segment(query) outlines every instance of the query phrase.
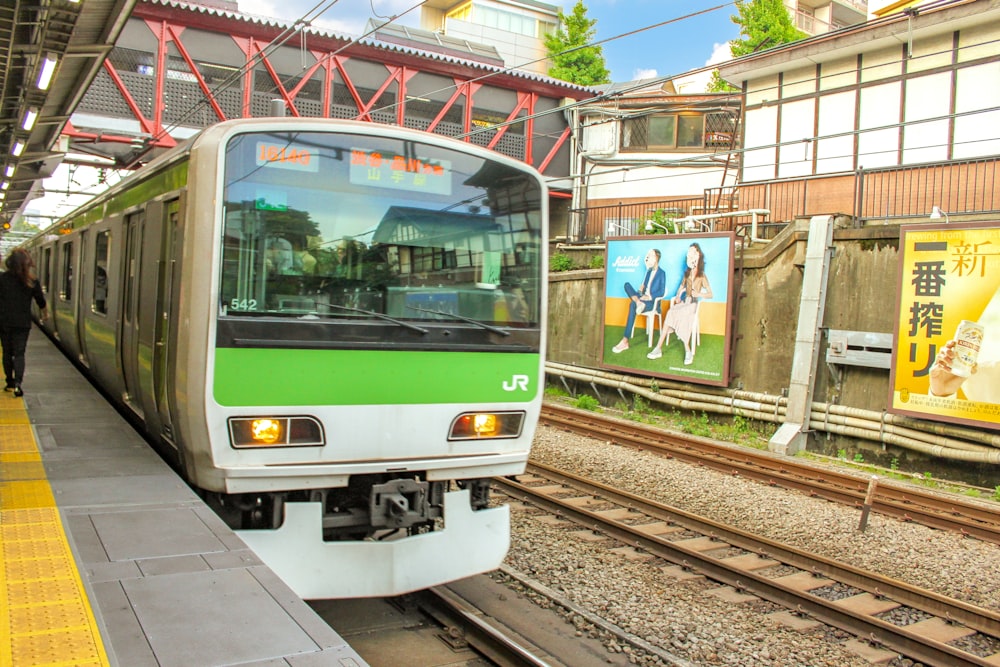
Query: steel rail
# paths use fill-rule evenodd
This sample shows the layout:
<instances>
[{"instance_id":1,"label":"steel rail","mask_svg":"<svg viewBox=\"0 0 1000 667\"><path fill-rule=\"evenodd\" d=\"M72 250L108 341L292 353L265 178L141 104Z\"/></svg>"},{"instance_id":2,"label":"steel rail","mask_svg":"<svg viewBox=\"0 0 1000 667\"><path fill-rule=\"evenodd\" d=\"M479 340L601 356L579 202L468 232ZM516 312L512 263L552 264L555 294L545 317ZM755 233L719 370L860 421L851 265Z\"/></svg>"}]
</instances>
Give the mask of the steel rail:
<instances>
[{"instance_id":1,"label":"steel rail","mask_svg":"<svg viewBox=\"0 0 1000 667\"><path fill-rule=\"evenodd\" d=\"M460 597L444 587L435 587L422 591L422 596L430 599L421 603L433 608L431 612L438 616L439 621L450 623L452 628L460 629L463 638L471 647L500 667L551 667L550 663L535 655L530 648L524 646L516 640L483 619L477 610L471 607Z\"/></svg>"},{"instance_id":2,"label":"steel rail","mask_svg":"<svg viewBox=\"0 0 1000 667\"><path fill-rule=\"evenodd\" d=\"M935 665L991 665L973 655L894 625L873 616L856 612L831 601L798 590L682 545L640 530L634 526L609 519L581 507L533 490L529 487L509 479L497 479L493 483L513 497L518 497L684 567L698 570L710 578L797 611L807 613L817 620L893 649L910 658ZM663 521L669 521L724 541L719 548L729 544L765 557L778 560L823 577L850 585L878 597L884 597L994 637L1000 636L1000 615L988 610L799 550L629 493L546 466L532 464L529 469L583 493L598 496Z\"/></svg>"},{"instance_id":3,"label":"steel rail","mask_svg":"<svg viewBox=\"0 0 1000 667\"><path fill-rule=\"evenodd\" d=\"M542 422L589 437L614 440L620 444L658 452L687 462L708 466L724 472L776 486L798 490L811 496L860 507L865 499L867 480L837 471L827 470L766 452L759 452L691 435L671 432L645 425L629 423L588 412L546 403L542 411ZM955 498L946 498L916 489L901 488L889 479L881 478L871 509L885 515L935 528L952 531L1000 545L1000 512Z\"/></svg>"}]
</instances>

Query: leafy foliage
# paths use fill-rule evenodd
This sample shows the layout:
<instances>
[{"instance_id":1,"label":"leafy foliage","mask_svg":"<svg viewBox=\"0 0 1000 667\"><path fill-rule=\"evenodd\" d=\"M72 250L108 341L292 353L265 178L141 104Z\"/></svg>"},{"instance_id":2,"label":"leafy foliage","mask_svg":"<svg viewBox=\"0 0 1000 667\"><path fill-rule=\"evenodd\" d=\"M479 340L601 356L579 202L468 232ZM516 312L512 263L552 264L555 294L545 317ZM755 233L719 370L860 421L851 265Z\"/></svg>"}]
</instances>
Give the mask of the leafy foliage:
<instances>
[{"instance_id":1,"label":"leafy foliage","mask_svg":"<svg viewBox=\"0 0 1000 667\"><path fill-rule=\"evenodd\" d=\"M582 410L593 411L597 411L600 407L599 401L594 397L588 394L581 394L574 400L574 407Z\"/></svg>"},{"instance_id":2,"label":"leafy foliage","mask_svg":"<svg viewBox=\"0 0 1000 667\"><path fill-rule=\"evenodd\" d=\"M707 88L707 92L719 92L724 93L739 92L738 88L731 85L720 77L719 70L713 70L711 78Z\"/></svg>"},{"instance_id":3,"label":"leafy foliage","mask_svg":"<svg viewBox=\"0 0 1000 667\"><path fill-rule=\"evenodd\" d=\"M638 221L638 233L641 235L655 235L667 233L678 233L680 225L676 222L677 214L663 209L656 209L649 215L647 219ZM646 225L647 220L652 223L648 229Z\"/></svg>"},{"instance_id":4,"label":"leafy foliage","mask_svg":"<svg viewBox=\"0 0 1000 667\"><path fill-rule=\"evenodd\" d=\"M731 17L732 22L740 26L740 37L729 42L731 54L735 58L806 38L807 34L796 28L789 13L782 0L736 0L737 15ZM733 92L734 88L720 78L716 69L708 88L709 92Z\"/></svg>"},{"instance_id":5,"label":"leafy foliage","mask_svg":"<svg viewBox=\"0 0 1000 667\"><path fill-rule=\"evenodd\" d=\"M572 270L574 266L572 258L565 254L561 253L555 253L550 256L549 261L549 268L551 272L558 272Z\"/></svg>"},{"instance_id":6,"label":"leafy foliage","mask_svg":"<svg viewBox=\"0 0 1000 667\"><path fill-rule=\"evenodd\" d=\"M735 58L776 46L806 38L806 34L794 26L790 15L782 0L737 0L736 5L738 16L731 17L732 21L740 27L740 38L730 41L731 53Z\"/></svg>"},{"instance_id":7,"label":"leafy foliage","mask_svg":"<svg viewBox=\"0 0 1000 667\"><path fill-rule=\"evenodd\" d=\"M582 0L578 0L569 16L559 11L559 27L556 31L545 36L545 45L549 59L554 65L547 71L551 77L579 85L587 86L610 82L610 73L606 66L601 46L588 46L594 40L596 19L587 19L586 10Z\"/></svg>"}]
</instances>

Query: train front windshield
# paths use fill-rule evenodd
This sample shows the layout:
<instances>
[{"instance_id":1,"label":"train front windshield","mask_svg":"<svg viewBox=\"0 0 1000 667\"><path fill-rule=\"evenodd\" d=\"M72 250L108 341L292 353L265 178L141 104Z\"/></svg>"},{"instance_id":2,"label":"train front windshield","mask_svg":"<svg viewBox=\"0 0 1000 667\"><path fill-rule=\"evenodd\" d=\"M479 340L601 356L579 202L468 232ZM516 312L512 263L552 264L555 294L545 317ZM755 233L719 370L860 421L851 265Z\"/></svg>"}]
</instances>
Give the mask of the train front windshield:
<instances>
[{"instance_id":1,"label":"train front windshield","mask_svg":"<svg viewBox=\"0 0 1000 667\"><path fill-rule=\"evenodd\" d=\"M225 159L224 210L220 315L229 318L262 316L305 319L378 319L474 322L508 328L537 328L541 303L543 191L533 174L477 155L403 138L328 132L239 134L228 143Z\"/></svg>"}]
</instances>

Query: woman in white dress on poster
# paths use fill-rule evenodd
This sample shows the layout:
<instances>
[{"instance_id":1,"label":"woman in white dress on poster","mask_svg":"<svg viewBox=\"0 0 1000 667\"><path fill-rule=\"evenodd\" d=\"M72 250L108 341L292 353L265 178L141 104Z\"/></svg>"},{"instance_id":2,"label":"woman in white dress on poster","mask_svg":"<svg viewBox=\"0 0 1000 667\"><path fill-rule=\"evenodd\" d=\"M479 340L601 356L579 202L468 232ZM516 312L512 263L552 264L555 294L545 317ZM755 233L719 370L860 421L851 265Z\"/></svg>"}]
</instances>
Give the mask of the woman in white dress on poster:
<instances>
[{"instance_id":1,"label":"woman in white dress on poster","mask_svg":"<svg viewBox=\"0 0 1000 667\"><path fill-rule=\"evenodd\" d=\"M692 243L687 251L685 272L676 294L671 300L669 309L664 319L659 340L653 350L646 355L650 359L661 358L663 346L669 342L670 334L674 332L684 345L685 352L684 365L690 365L693 361L695 352L692 339L699 314L698 309L699 302L704 299L711 299L713 295L711 286L705 272L705 256L698 243Z\"/></svg>"}]
</instances>

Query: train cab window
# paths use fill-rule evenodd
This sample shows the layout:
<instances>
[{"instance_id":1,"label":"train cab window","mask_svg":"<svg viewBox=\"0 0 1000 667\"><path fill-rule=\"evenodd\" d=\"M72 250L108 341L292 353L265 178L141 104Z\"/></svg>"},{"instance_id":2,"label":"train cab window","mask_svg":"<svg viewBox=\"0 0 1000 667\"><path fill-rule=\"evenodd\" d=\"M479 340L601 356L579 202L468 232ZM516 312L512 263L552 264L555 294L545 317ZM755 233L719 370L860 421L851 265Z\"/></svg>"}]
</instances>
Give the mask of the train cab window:
<instances>
[{"instance_id":1,"label":"train cab window","mask_svg":"<svg viewBox=\"0 0 1000 667\"><path fill-rule=\"evenodd\" d=\"M91 307L94 313L107 314L108 279L107 270L110 253L110 231L102 231L95 237L95 254L93 294Z\"/></svg>"},{"instance_id":2,"label":"train cab window","mask_svg":"<svg viewBox=\"0 0 1000 667\"><path fill-rule=\"evenodd\" d=\"M219 312L224 317L274 316L305 319L407 319L499 324L527 328L538 324L541 299L537 286L541 279L543 192L537 177L512 165L448 146L417 142L404 137L326 132L240 134L230 141L226 153ZM519 295L513 307L505 303Z\"/></svg>"},{"instance_id":3,"label":"train cab window","mask_svg":"<svg viewBox=\"0 0 1000 667\"><path fill-rule=\"evenodd\" d=\"M72 259L73 251L73 242L67 242L61 246L61 283L59 296L63 300L67 301L72 299L73 273L73 263Z\"/></svg>"}]
</instances>

